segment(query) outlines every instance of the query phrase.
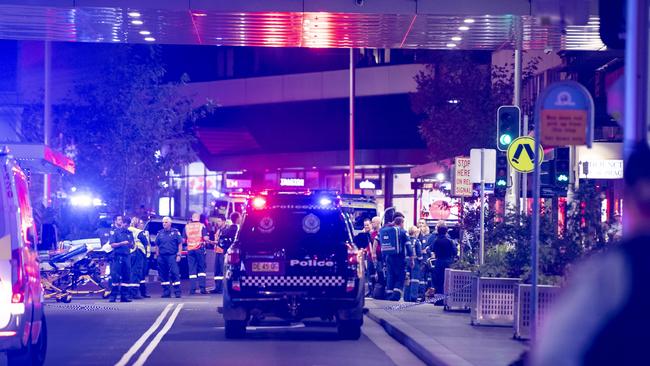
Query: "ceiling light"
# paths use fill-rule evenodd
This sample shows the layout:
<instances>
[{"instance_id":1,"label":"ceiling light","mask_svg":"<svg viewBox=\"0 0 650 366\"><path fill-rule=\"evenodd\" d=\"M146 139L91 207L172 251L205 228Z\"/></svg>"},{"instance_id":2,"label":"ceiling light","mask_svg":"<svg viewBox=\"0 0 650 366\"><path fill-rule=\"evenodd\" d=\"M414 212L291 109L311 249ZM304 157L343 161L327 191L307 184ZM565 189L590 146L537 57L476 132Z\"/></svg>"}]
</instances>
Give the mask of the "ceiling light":
<instances>
[{"instance_id":1,"label":"ceiling light","mask_svg":"<svg viewBox=\"0 0 650 366\"><path fill-rule=\"evenodd\" d=\"M470 29L468 26L461 26L457 29L461 31L466 31Z\"/></svg>"},{"instance_id":2,"label":"ceiling light","mask_svg":"<svg viewBox=\"0 0 650 366\"><path fill-rule=\"evenodd\" d=\"M134 20L130 22L134 25L142 25L143 23L143 21L139 20Z\"/></svg>"},{"instance_id":3,"label":"ceiling light","mask_svg":"<svg viewBox=\"0 0 650 366\"><path fill-rule=\"evenodd\" d=\"M475 22L475 20L471 18L466 18L465 20L464 18L464 23L466 23L470 24Z\"/></svg>"},{"instance_id":4,"label":"ceiling light","mask_svg":"<svg viewBox=\"0 0 650 366\"><path fill-rule=\"evenodd\" d=\"M199 17L204 17L208 15L205 13L200 12L196 12L191 14L194 16Z\"/></svg>"},{"instance_id":5,"label":"ceiling light","mask_svg":"<svg viewBox=\"0 0 650 366\"><path fill-rule=\"evenodd\" d=\"M151 32L146 30L142 30L138 33L141 35L143 35L147 36L151 34Z\"/></svg>"},{"instance_id":6,"label":"ceiling light","mask_svg":"<svg viewBox=\"0 0 650 366\"><path fill-rule=\"evenodd\" d=\"M448 43L445 45L449 48L453 48L456 47L456 44L454 43Z\"/></svg>"},{"instance_id":7,"label":"ceiling light","mask_svg":"<svg viewBox=\"0 0 650 366\"><path fill-rule=\"evenodd\" d=\"M156 39L153 37L145 37L144 40L148 42L154 42Z\"/></svg>"},{"instance_id":8,"label":"ceiling light","mask_svg":"<svg viewBox=\"0 0 650 366\"><path fill-rule=\"evenodd\" d=\"M135 12L129 12L128 15L129 17L138 18L142 15L138 12L133 11Z\"/></svg>"},{"instance_id":9,"label":"ceiling light","mask_svg":"<svg viewBox=\"0 0 650 366\"><path fill-rule=\"evenodd\" d=\"M455 36L451 38L451 40L457 42L462 40L463 39L459 36Z\"/></svg>"}]
</instances>

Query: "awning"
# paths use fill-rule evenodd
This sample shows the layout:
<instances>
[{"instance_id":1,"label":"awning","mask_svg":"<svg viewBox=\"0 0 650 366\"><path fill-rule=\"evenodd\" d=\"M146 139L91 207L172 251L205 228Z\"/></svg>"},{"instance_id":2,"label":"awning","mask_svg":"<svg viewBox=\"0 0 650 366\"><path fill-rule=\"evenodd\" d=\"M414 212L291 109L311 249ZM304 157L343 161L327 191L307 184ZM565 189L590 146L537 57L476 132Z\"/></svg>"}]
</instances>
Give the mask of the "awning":
<instances>
[{"instance_id":1,"label":"awning","mask_svg":"<svg viewBox=\"0 0 650 366\"><path fill-rule=\"evenodd\" d=\"M76 169L74 161L67 157L62 153L53 149L46 145L42 144L27 144L11 143L9 144L1 144L9 149L9 154L19 161L22 168L29 169L32 173L49 174L64 172L74 174Z\"/></svg>"}]
</instances>

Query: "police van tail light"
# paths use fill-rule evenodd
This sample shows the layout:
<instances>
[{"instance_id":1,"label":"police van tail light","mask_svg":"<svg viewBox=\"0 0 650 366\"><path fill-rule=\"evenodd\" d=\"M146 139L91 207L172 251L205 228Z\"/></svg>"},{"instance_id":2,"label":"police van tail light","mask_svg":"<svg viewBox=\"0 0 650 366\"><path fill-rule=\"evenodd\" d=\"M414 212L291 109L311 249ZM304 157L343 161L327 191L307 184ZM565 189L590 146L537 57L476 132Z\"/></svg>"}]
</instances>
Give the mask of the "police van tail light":
<instances>
[{"instance_id":1,"label":"police van tail light","mask_svg":"<svg viewBox=\"0 0 650 366\"><path fill-rule=\"evenodd\" d=\"M234 280L232 282L232 290L237 291L241 291L240 281Z\"/></svg>"},{"instance_id":2,"label":"police van tail light","mask_svg":"<svg viewBox=\"0 0 650 366\"><path fill-rule=\"evenodd\" d=\"M346 286L346 292L352 292L355 288L355 281L353 280L348 280Z\"/></svg>"},{"instance_id":3,"label":"police van tail light","mask_svg":"<svg viewBox=\"0 0 650 366\"><path fill-rule=\"evenodd\" d=\"M12 253L12 265L13 271L12 276L13 280L12 289L11 304L23 304L25 300L25 290L27 286L27 280L26 275L24 272L22 253L18 250L14 250Z\"/></svg>"},{"instance_id":4,"label":"police van tail light","mask_svg":"<svg viewBox=\"0 0 650 366\"><path fill-rule=\"evenodd\" d=\"M348 264L351 265L355 265L359 264L359 254L360 252L356 248L349 244L347 246L347 250Z\"/></svg>"},{"instance_id":5,"label":"police van tail light","mask_svg":"<svg viewBox=\"0 0 650 366\"><path fill-rule=\"evenodd\" d=\"M240 263L241 261L241 253L239 248L233 245L227 250L225 262L230 265L235 265Z\"/></svg>"}]
</instances>

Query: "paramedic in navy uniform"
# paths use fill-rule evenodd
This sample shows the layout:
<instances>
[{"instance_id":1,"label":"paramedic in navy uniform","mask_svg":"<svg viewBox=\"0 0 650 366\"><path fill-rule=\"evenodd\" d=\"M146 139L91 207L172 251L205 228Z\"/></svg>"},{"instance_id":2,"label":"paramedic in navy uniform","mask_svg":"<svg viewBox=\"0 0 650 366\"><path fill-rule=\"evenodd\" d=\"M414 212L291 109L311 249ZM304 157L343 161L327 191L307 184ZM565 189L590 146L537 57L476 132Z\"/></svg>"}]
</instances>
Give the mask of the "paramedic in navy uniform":
<instances>
[{"instance_id":1,"label":"paramedic in navy uniform","mask_svg":"<svg viewBox=\"0 0 650 366\"><path fill-rule=\"evenodd\" d=\"M109 298L109 302L115 302L119 291L121 302L132 302L129 298L129 287L131 275L130 249L135 246L133 235L128 229L128 225L121 214L114 217L114 228L112 231L108 242L112 249L111 253L112 259L110 270L111 276L112 289Z\"/></svg>"}]
</instances>

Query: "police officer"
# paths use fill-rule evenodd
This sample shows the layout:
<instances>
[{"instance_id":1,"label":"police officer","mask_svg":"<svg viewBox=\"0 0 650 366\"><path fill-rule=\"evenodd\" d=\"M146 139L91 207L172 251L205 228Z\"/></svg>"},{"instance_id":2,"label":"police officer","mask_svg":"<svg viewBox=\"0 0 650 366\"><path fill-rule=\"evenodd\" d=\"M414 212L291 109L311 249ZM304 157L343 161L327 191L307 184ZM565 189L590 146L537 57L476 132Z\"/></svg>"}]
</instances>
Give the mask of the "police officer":
<instances>
[{"instance_id":1,"label":"police officer","mask_svg":"<svg viewBox=\"0 0 650 366\"><path fill-rule=\"evenodd\" d=\"M150 245L144 231L138 228L140 220L138 217L132 217L129 229L134 238L135 245L131 252L131 273L130 292L133 299L138 299L150 297L146 293L146 287L143 292L144 282L144 269L146 260L147 248Z\"/></svg>"},{"instance_id":2,"label":"police officer","mask_svg":"<svg viewBox=\"0 0 650 366\"><path fill-rule=\"evenodd\" d=\"M170 286L173 286L175 297L181 298L180 277L179 270L177 262L179 262L181 258L182 245L183 241L182 237L178 230L172 227L172 221L170 217L163 217L163 229L159 231L156 237L155 244L157 259L158 269L161 280L161 284L163 289L163 298L167 298L171 297L170 290Z\"/></svg>"},{"instance_id":3,"label":"police officer","mask_svg":"<svg viewBox=\"0 0 650 366\"><path fill-rule=\"evenodd\" d=\"M214 294L222 293L222 285L224 273L223 271L224 265L224 253L223 246L224 245L220 244L224 233L226 229L226 222L225 217L221 216L217 216L215 224L215 233L214 237L217 244L215 247L214 276L215 288L209 292Z\"/></svg>"},{"instance_id":4,"label":"police officer","mask_svg":"<svg viewBox=\"0 0 650 366\"><path fill-rule=\"evenodd\" d=\"M143 229L145 229L145 224L142 219L140 219L137 228L143 231L143 234L146 239L147 243L145 247L146 251L144 264L142 268L142 273L140 282L139 287L141 296L145 298L151 297L147 293L146 279L149 273L150 261L152 256L150 236L148 231Z\"/></svg>"},{"instance_id":5,"label":"police officer","mask_svg":"<svg viewBox=\"0 0 650 366\"><path fill-rule=\"evenodd\" d=\"M196 283L198 277L199 286L201 294L207 294L206 287L206 250L205 246L207 241L209 241L209 235L207 229L204 224L200 222L200 214L194 213L191 218L191 222L186 225L184 231L183 236L187 243L189 275L191 286L189 294L191 295L196 294Z\"/></svg>"},{"instance_id":6,"label":"police officer","mask_svg":"<svg viewBox=\"0 0 650 366\"><path fill-rule=\"evenodd\" d=\"M132 233L128 230L127 225L122 215L116 215L114 218L114 229L111 231L108 243L109 243L112 249L111 253L112 259L110 270L111 276L112 289L109 298L109 302L115 302L119 292L121 302L131 302L128 292L131 274L130 251L135 245Z\"/></svg>"}]
</instances>

